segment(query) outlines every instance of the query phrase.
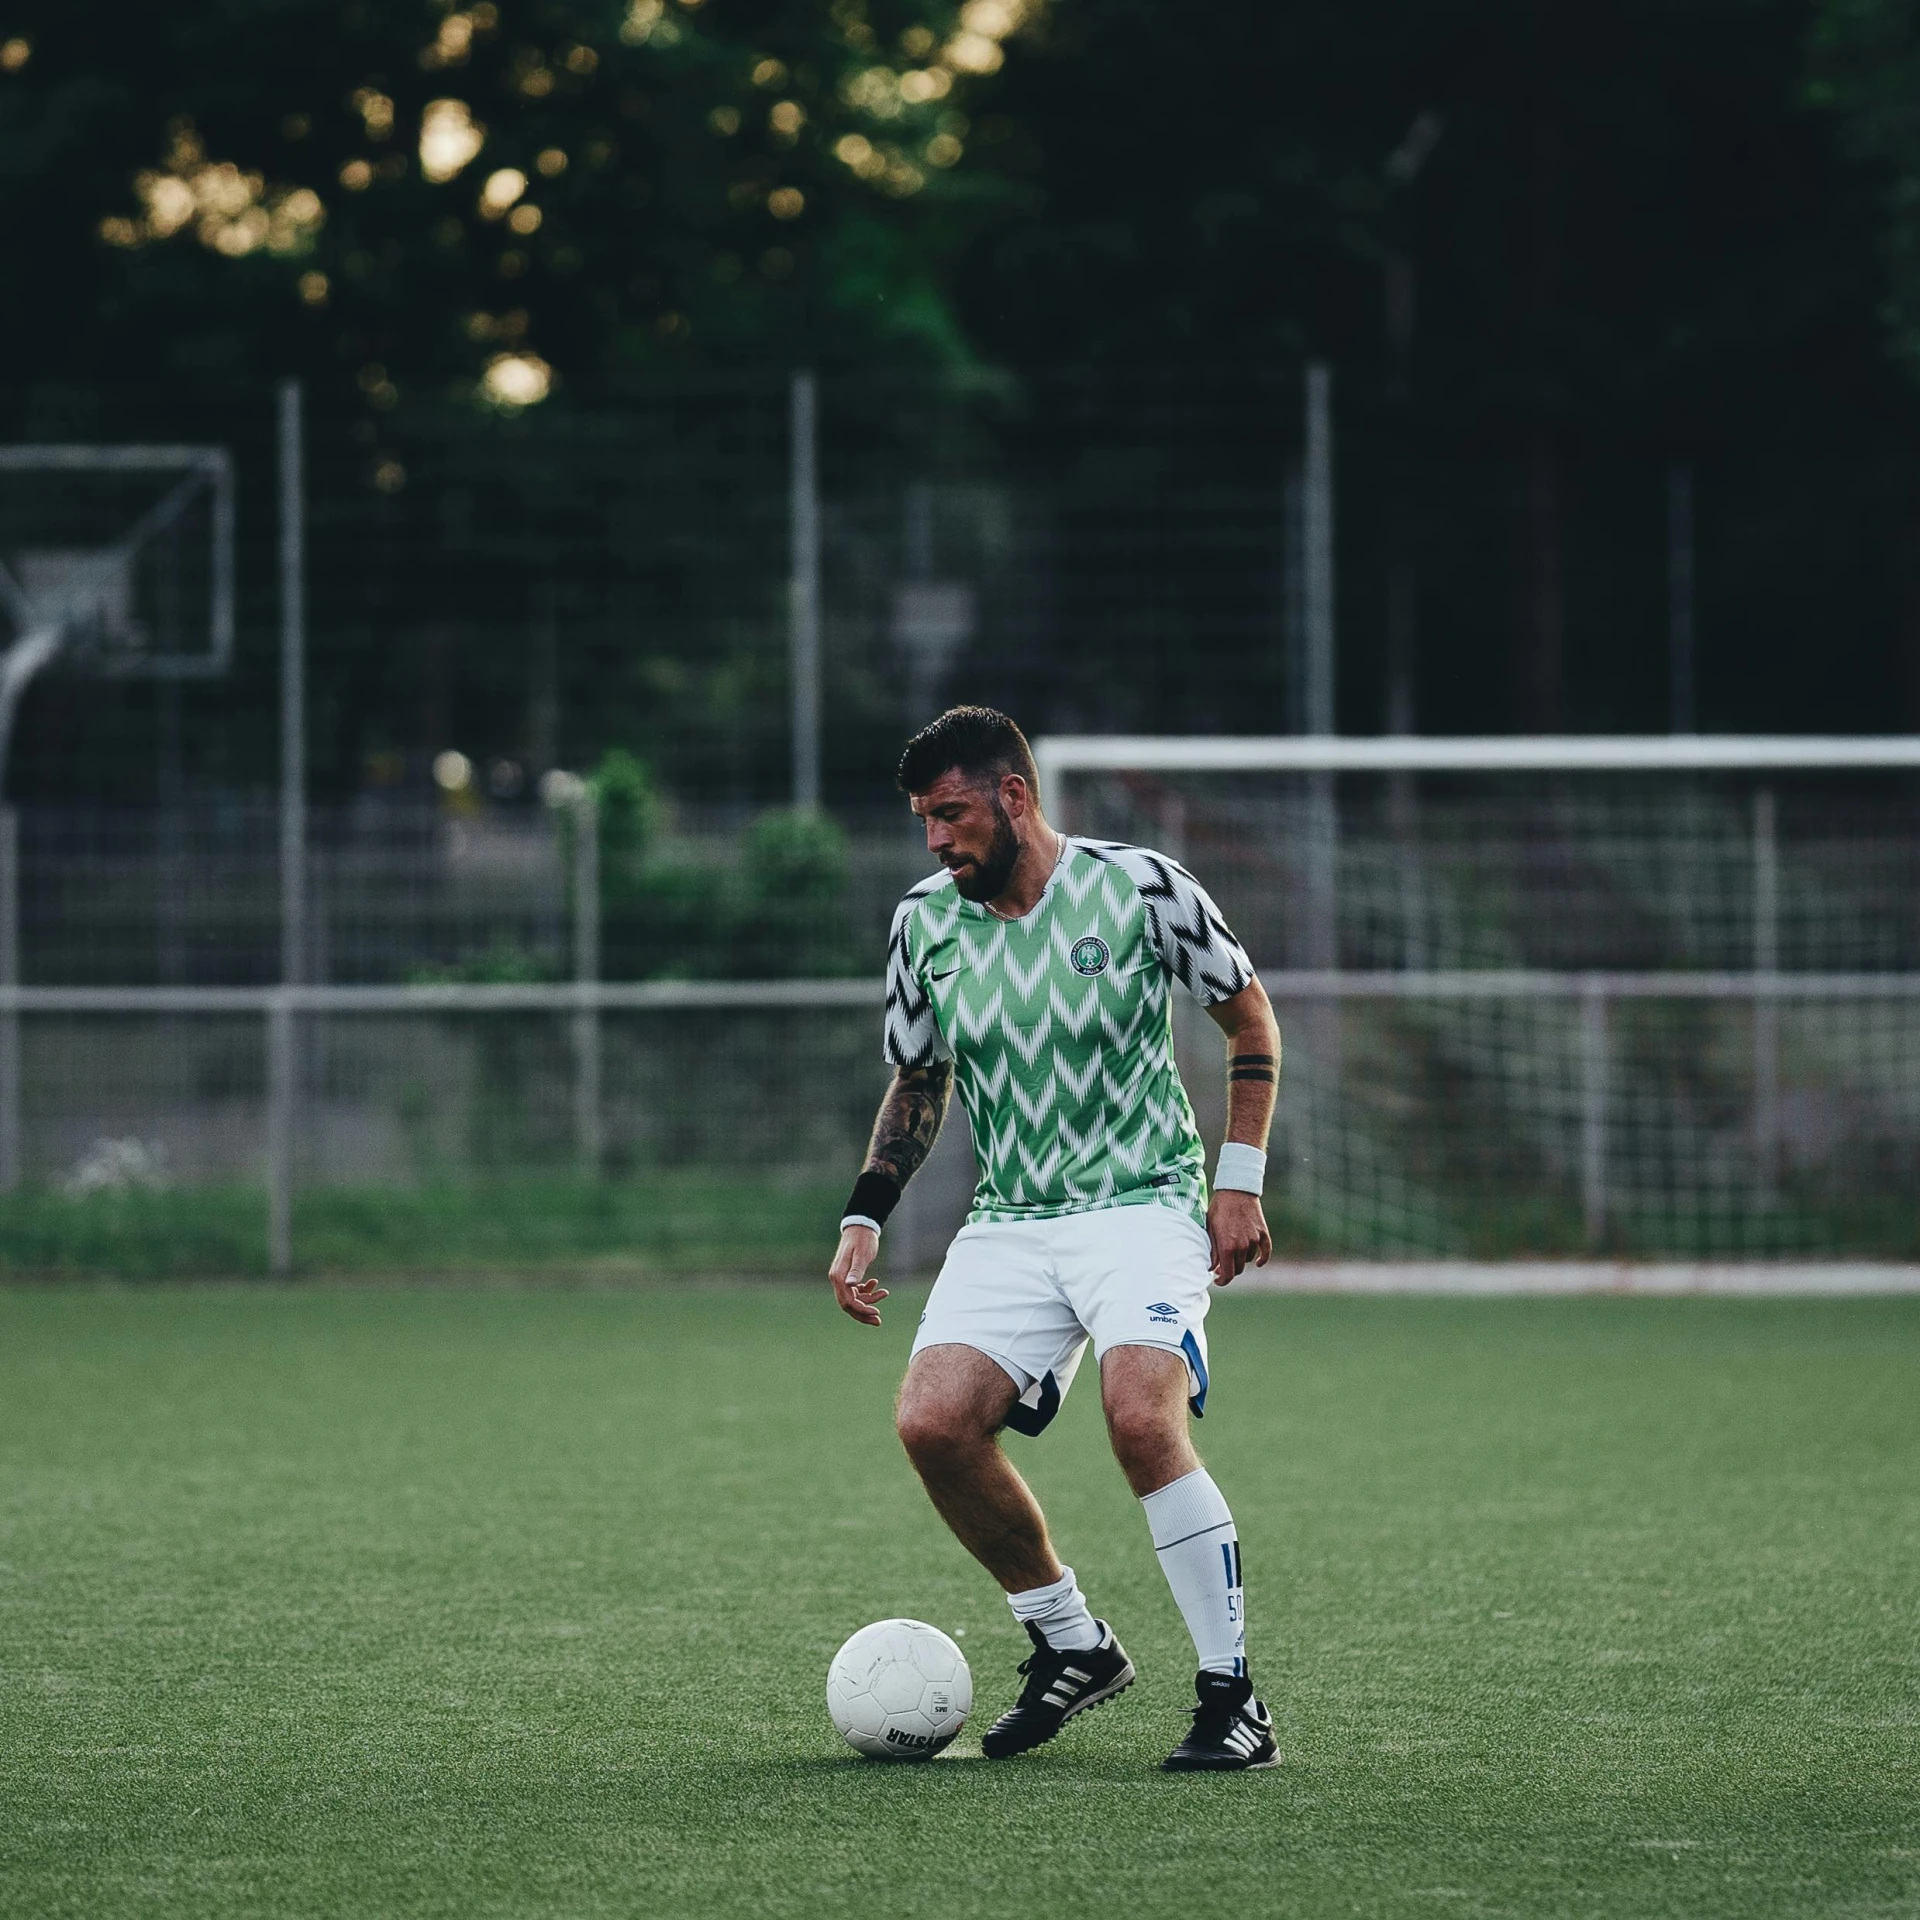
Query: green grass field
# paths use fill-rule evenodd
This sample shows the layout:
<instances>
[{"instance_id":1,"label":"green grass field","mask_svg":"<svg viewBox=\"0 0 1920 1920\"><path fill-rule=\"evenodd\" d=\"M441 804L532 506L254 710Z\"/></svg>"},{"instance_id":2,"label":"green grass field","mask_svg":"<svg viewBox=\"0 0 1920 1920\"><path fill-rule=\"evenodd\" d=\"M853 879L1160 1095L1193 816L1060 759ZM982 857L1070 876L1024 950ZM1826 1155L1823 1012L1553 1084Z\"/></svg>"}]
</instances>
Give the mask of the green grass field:
<instances>
[{"instance_id":1,"label":"green grass field","mask_svg":"<svg viewBox=\"0 0 1920 1920\"><path fill-rule=\"evenodd\" d=\"M983 1719L1009 1698L1020 1643L1002 1602L939 1529L890 1438L887 1403L915 1318L904 1295L877 1336L841 1321L813 1288L766 1285L574 1291L209 1288L0 1290L0 1913L23 1920L117 1916L1067 1915L1920 1915L1920 1303L1223 1301L1214 1315L1215 1406L1201 1437L1242 1522L1257 1674L1278 1715L1285 1766L1243 1778L1166 1778L1154 1769L1182 1726L1190 1657L1134 1505L1105 1457L1088 1381L1044 1440L1011 1442L1053 1512L1062 1548L1141 1664L1141 1685L1026 1761L875 1767L839 1748L820 1698L829 1654L855 1625L900 1610L964 1631Z\"/></svg>"}]
</instances>

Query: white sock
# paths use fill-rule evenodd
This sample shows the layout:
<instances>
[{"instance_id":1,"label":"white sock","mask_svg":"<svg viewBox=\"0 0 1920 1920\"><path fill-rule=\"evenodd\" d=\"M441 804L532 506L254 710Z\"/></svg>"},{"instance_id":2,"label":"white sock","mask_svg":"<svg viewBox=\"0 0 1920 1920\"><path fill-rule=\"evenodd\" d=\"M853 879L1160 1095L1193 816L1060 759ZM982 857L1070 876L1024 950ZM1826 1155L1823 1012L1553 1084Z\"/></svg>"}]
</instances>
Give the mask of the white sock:
<instances>
[{"instance_id":1,"label":"white sock","mask_svg":"<svg viewBox=\"0 0 1920 1920\"><path fill-rule=\"evenodd\" d=\"M1245 1613L1237 1530L1227 1504L1210 1475L1201 1468L1144 1497L1142 1501L1161 1566L1193 1639L1200 1670L1245 1675Z\"/></svg>"},{"instance_id":2,"label":"white sock","mask_svg":"<svg viewBox=\"0 0 1920 1920\"><path fill-rule=\"evenodd\" d=\"M1050 1585L1009 1594L1007 1599L1017 1621L1037 1627L1051 1648L1062 1651L1091 1649L1100 1644L1102 1634L1079 1590L1072 1567L1066 1567L1060 1580Z\"/></svg>"}]
</instances>

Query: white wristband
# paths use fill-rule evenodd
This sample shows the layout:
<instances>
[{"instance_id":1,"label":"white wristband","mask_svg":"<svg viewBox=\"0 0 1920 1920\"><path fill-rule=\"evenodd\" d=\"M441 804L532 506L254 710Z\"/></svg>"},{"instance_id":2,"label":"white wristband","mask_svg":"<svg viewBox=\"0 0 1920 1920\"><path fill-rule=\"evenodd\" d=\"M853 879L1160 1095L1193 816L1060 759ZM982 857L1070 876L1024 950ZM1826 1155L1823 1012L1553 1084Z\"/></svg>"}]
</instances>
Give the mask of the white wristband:
<instances>
[{"instance_id":1,"label":"white wristband","mask_svg":"<svg viewBox=\"0 0 1920 1920\"><path fill-rule=\"evenodd\" d=\"M883 1232L881 1223L869 1216L857 1214L850 1214L842 1218L840 1225L842 1231L851 1226L867 1227L878 1236Z\"/></svg>"},{"instance_id":2,"label":"white wristband","mask_svg":"<svg viewBox=\"0 0 1920 1920\"><path fill-rule=\"evenodd\" d=\"M1257 1195L1262 1194L1267 1157L1263 1150L1243 1143L1228 1142L1223 1144L1219 1152L1214 1184L1216 1190L1226 1189L1249 1192Z\"/></svg>"}]
</instances>

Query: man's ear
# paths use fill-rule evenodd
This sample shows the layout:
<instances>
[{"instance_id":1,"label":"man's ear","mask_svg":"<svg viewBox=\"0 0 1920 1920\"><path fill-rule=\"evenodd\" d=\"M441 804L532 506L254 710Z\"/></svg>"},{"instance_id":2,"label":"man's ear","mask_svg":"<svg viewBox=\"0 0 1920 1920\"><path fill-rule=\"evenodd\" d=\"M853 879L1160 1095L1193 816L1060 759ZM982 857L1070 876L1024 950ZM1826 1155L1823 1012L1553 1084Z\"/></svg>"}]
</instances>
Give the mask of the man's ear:
<instances>
[{"instance_id":1,"label":"man's ear","mask_svg":"<svg viewBox=\"0 0 1920 1920\"><path fill-rule=\"evenodd\" d=\"M1031 793L1023 776L1010 772L1002 776L999 785L1000 796L1003 807L1011 818L1020 819L1030 812L1032 807Z\"/></svg>"}]
</instances>

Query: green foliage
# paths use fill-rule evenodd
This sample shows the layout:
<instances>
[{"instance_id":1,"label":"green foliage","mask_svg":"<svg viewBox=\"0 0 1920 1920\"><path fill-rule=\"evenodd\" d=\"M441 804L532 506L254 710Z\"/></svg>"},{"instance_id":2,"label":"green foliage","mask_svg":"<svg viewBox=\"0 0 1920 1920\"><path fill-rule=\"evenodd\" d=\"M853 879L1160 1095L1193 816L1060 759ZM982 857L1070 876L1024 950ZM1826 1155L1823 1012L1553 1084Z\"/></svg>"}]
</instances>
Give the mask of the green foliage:
<instances>
[{"instance_id":1,"label":"green foliage","mask_svg":"<svg viewBox=\"0 0 1920 1920\"><path fill-rule=\"evenodd\" d=\"M645 761L629 751L615 748L602 759L588 779L599 810L603 971L611 978L772 978L833 976L851 971L856 959L848 914L849 867L844 832L827 816L782 809L762 813L749 827L736 862L663 843L667 805Z\"/></svg>"},{"instance_id":2,"label":"green foliage","mask_svg":"<svg viewBox=\"0 0 1920 1920\"><path fill-rule=\"evenodd\" d=\"M614 748L604 755L586 782L596 808L603 888L616 898L619 889L637 879L656 843L663 818L664 802L648 764L625 748Z\"/></svg>"},{"instance_id":3,"label":"green foliage","mask_svg":"<svg viewBox=\"0 0 1920 1920\"><path fill-rule=\"evenodd\" d=\"M753 978L815 977L847 973L855 960L845 904L849 875L845 835L826 815L798 810L775 810L762 815L749 830L736 885L735 940L739 971Z\"/></svg>"},{"instance_id":4,"label":"green foliage","mask_svg":"<svg viewBox=\"0 0 1920 1920\"><path fill-rule=\"evenodd\" d=\"M0 28L29 52L0 75L0 248L43 263L33 301L0 307L0 342L37 365L98 370L103 341L147 364L355 371L376 410L414 380L520 405L533 368L572 373L765 353L830 359L872 351L924 361L963 354L937 263L995 192L966 135L999 40L1031 7L998 7L985 62L942 0L891 0L880 33L859 1L775 0L749 8L628 0L511 0L467 8L282 0L273 4L20 1ZM486 372L503 355L522 360L521 380Z\"/></svg>"},{"instance_id":5,"label":"green foliage","mask_svg":"<svg viewBox=\"0 0 1920 1920\"><path fill-rule=\"evenodd\" d=\"M1882 202L1882 241L1889 283L1886 317L1894 349L1913 375L1920 376L1920 11L1911 0L1821 0L1812 35L1813 59L1808 94L1814 105L1830 112L1846 150L1867 164L1877 178Z\"/></svg>"},{"instance_id":6,"label":"green foliage","mask_svg":"<svg viewBox=\"0 0 1920 1920\"><path fill-rule=\"evenodd\" d=\"M457 1268L542 1269L595 1266L622 1271L735 1271L744 1259L760 1268L821 1270L829 1256L842 1185L743 1185L737 1176L674 1170L608 1182L516 1176L503 1164L500 1177L409 1186L323 1187L300 1192L295 1207L295 1247L301 1271L445 1273ZM80 1200L39 1188L0 1196L0 1273L147 1280L266 1275L266 1197L259 1187L234 1184L95 1194Z\"/></svg>"},{"instance_id":7,"label":"green foliage","mask_svg":"<svg viewBox=\"0 0 1920 1920\"><path fill-rule=\"evenodd\" d=\"M420 962L409 969L407 977L411 985L528 985L557 979L558 969L507 938L498 935L485 950L450 963Z\"/></svg>"}]
</instances>

